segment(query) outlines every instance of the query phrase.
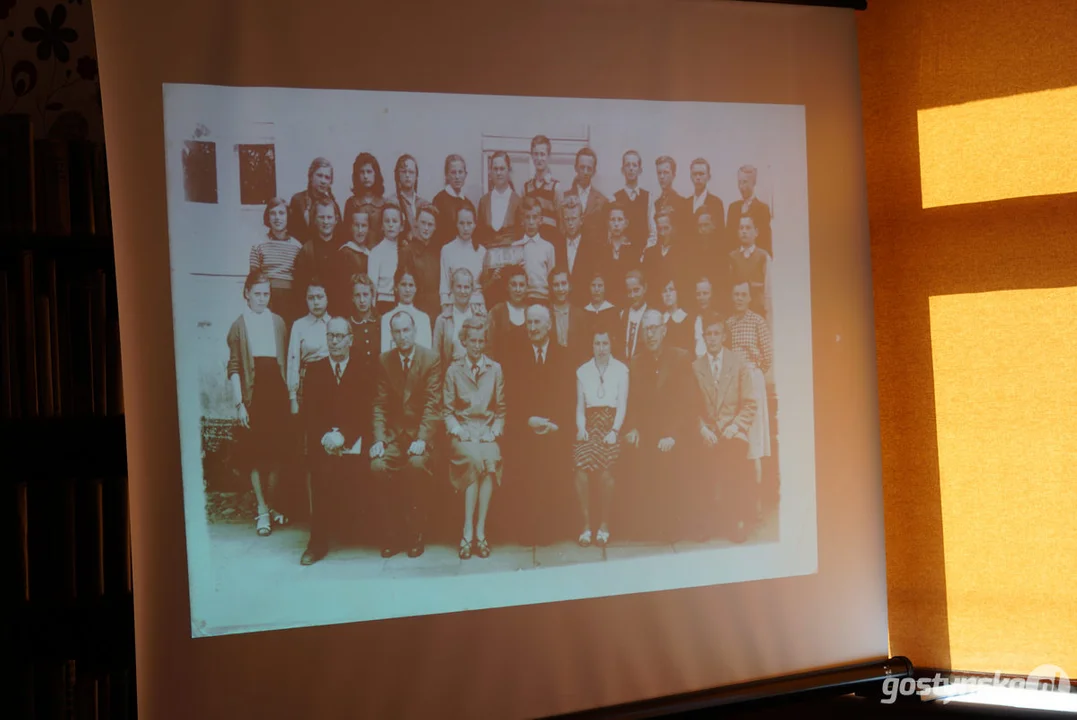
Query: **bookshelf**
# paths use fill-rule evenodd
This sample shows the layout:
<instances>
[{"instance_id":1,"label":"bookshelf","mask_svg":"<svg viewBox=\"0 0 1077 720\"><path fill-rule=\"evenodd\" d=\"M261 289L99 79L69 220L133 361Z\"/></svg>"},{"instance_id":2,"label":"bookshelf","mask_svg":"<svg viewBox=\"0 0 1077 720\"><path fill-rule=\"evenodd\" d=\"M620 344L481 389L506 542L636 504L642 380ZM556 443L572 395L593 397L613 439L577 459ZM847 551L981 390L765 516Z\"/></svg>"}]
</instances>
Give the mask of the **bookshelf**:
<instances>
[{"instance_id":1,"label":"bookshelf","mask_svg":"<svg viewBox=\"0 0 1077 720\"><path fill-rule=\"evenodd\" d=\"M0 263L0 452L7 462L0 479L7 539L3 546L5 581L0 585L7 596L5 646L14 680L13 717L135 718L134 644L126 449L115 269L103 145L79 141L35 140L25 117L0 115Z\"/></svg>"}]
</instances>

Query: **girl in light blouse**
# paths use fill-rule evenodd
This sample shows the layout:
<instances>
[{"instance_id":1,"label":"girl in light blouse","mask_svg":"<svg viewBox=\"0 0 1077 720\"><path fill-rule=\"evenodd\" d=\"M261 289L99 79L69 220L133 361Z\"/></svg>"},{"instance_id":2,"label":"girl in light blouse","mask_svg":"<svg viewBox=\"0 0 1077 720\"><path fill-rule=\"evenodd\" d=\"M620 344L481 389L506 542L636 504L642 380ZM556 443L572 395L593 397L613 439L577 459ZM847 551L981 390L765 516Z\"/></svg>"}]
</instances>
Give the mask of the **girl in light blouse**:
<instances>
[{"instance_id":1,"label":"girl in light blouse","mask_svg":"<svg viewBox=\"0 0 1077 720\"><path fill-rule=\"evenodd\" d=\"M470 303L475 312L485 312L485 305L481 287L477 281L482 271L486 253L486 248L479 244L473 235L475 228L475 209L468 203L457 210L456 219L457 237L442 248L440 257L441 277L440 292L443 314L451 313L453 301L453 276L456 270L462 268L469 270L474 281Z\"/></svg>"},{"instance_id":2,"label":"girl in light blouse","mask_svg":"<svg viewBox=\"0 0 1077 720\"><path fill-rule=\"evenodd\" d=\"M283 198L275 197L267 202L263 216L264 225L268 228L267 239L252 246L249 260L250 272L264 273L269 279L271 284L270 311L282 317L288 323L298 316L296 300L293 289L296 258L303 245L288 232L288 210L287 203Z\"/></svg>"},{"instance_id":3,"label":"girl in light blouse","mask_svg":"<svg viewBox=\"0 0 1077 720\"><path fill-rule=\"evenodd\" d=\"M398 240L403 228L403 216L399 206L387 204L380 210L382 239L370 252L367 273L377 285L377 311L383 315L394 305L395 279L399 263L400 251Z\"/></svg>"},{"instance_id":4,"label":"girl in light blouse","mask_svg":"<svg viewBox=\"0 0 1077 720\"><path fill-rule=\"evenodd\" d=\"M577 369L576 442L574 448L574 462L576 470L576 488L583 520L583 529L577 543L584 548L592 543L592 519L590 499L591 477L597 477L602 488L598 516L599 525L593 541L600 546L606 546L610 536L608 518L612 505L614 479L611 470L619 455L619 436L626 414L629 383L629 367L611 356L610 330L599 324L592 332L593 358Z\"/></svg>"},{"instance_id":5,"label":"girl in light blouse","mask_svg":"<svg viewBox=\"0 0 1077 720\"><path fill-rule=\"evenodd\" d=\"M443 385L443 417L452 448L450 480L456 491L464 490L464 525L458 554L461 559L469 559L473 551L482 558L490 557L490 547L484 531L494 485L500 486L502 477L501 453L498 442L504 430L506 410L502 368L498 363L485 356L485 323L481 317L471 317L463 321L459 337L467 352L449 366Z\"/></svg>"},{"instance_id":6,"label":"girl in light blouse","mask_svg":"<svg viewBox=\"0 0 1077 720\"><path fill-rule=\"evenodd\" d=\"M294 322L290 333L287 368L287 383L292 415L298 415L302 402L302 385L306 369L310 364L328 356L327 328L330 317L328 311L328 298L324 282L315 277L308 281L306 289L306 301L308 313Z\"/></svg>"},{"instance_id":7,"label":"girl in light blouse","mask_svg":"<svg viewBox=\"0 0 1077 720\"><path fill-rule=\"evenodd\" d=\"M288 393L285 381L285 324L281 317L268 310L271 294L271 282L264 273L253 271L248 275L244 285L243 294L247 307L231 326L227 335L228 354L227 373L236 409L240 429L238 433L241 463L248 469L257 505L256 528L258 536L269 536L273 522L284 526L288 519L270 506L277 484L279 468L284 459L283 450L288 446ZM267 477L263 488L263 472Z\"/></svg>"},{"instance_id":8,"label":"girl in light blouse","mask_svg":"<svg viewBox=\"0 0 1077 720\"><path fill-rule=\"evenodd\" d=\"M414 305L417 289L415 272L410 265L404 264L398 268L394 279L395 293L399 303L381 314L381 326L382 352L387 352L393 348L393 342L390 324L391 318L399 311L404 311L411 315L415 325L415 344L429 349L433 347L431 328L431 322L429 316Z\"/></svg>"}]
</instances>

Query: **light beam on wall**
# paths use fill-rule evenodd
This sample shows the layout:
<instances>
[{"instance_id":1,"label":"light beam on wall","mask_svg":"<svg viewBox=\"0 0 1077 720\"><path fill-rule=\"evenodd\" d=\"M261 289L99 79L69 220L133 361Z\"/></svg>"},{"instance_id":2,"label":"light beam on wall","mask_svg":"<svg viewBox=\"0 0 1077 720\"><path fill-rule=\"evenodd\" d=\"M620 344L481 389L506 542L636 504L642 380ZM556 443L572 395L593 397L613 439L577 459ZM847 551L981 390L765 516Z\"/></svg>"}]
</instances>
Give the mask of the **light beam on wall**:
<instances>
[{"instance_id":1,"label":"light beam on wall","mask_svg":"<svg viewBox=\"0 0 1077 720\"><path fill-rule=\"evenodd\" d=\"M1032 196L1077 192L1077 86L928 109L918 111L919 149L923 208Z\"/></svg>"},{"instance_id":2,"label":"light beam on wall","mask_svg":"<svg viewBox=\"0 0 1077 720\"><path fill-rule=\"evenodd\" d=\"M929 298L948 622L952 667L970 671L1026 673L1041 664L1054 664L1077 677L1077 626L1063 619L1072 613L1073 598L1077 595L1077 575L1066 569L1077 550L1072 508L1077 452L1077 413L1073 412L1077 391L1077 287L949 295Z\"/></svg>"}]
</instances>

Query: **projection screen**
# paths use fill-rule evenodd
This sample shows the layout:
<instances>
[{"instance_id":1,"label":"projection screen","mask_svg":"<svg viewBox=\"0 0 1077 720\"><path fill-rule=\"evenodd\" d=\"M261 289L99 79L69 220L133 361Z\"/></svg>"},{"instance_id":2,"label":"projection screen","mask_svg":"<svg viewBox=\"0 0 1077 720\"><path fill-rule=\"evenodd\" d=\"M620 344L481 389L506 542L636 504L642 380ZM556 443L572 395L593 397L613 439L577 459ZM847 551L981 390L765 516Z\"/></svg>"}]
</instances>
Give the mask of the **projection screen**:
<instances>
[{"instance_id":1,"label":"projection screen","mask_svg":"<svg viewBox=\"0 0 1077 720\"><path fill-rule=\"evenodd\" d=\"M111 0L96 8L110 156L127 382L140 701L152 714L209 715L287 707L306 714L542 716L884 656L886 629L873 342L854 26L851 12L729 2L697 3L408 4L383 8L269 5L158 11L153 49L129 29L146 20L137 4Z\"/></svg>"}]
</instances>

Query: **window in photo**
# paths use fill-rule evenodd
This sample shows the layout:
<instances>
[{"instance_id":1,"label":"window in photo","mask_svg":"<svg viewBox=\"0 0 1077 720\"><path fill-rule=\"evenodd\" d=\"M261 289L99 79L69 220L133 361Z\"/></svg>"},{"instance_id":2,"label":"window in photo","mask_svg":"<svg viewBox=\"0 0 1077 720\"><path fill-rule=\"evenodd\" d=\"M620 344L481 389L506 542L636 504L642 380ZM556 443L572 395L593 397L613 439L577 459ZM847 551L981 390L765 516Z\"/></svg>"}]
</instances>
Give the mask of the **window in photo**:
<instances>
[{"instance_id":1,"label":"window in photo","mask_svg":"<svg viewBox=\"0 0 1077 720\"><path fill-rule=\"evenodd\" d=\"M214 204L218 203L218 193L216 151L216 143L207 141L196 140L185 141L183 153L183 166L185 197L188 202Z\"/></svg>"},{"instance_id":2,"label":"window in photo","mask_svg":"<svg viewBox=\"0 0 1077 720\"><path fill-rule=\"evenodd\" d=\"M275 146L270 144L237 145L240 186L240 199L242 205L262 205L276 195L276 169Z\"/></svg>"}]
</instances>

